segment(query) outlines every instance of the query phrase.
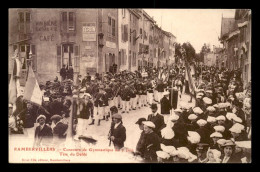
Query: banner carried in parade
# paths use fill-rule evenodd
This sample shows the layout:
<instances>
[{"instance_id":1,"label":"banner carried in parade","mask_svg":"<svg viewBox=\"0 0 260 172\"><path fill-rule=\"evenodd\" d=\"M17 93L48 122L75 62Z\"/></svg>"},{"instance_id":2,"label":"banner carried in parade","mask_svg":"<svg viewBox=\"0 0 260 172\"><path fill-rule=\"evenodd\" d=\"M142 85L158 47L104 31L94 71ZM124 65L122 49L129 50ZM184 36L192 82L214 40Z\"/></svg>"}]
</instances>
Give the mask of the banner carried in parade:
<instances>
[{"instance_id":1,"label":"banner carried in parade","mask_svg":"<svg viewBox=\"0 0 260 172\"><path fill-rule=\"evenodd\" d=\"M21 66L20 62L18 58L16 58L16 53L18 52L15 52L15 54L13 58L14 59L14 63L13 74L12 72L9 84L9 103L14 104L15 104L16 100L16 98L20 96L21 94L20 86L19 77Z\"/></svg>"},{"instance_id":2,"label":"banner carried in parade","mask_svg":"<svg viewBox=\"0 0 260 172\"><path fill-rule=\"evenodd\" d=\"M24 97L25 100L28 100L37 104L41 105L42 103L42 93L39 87L39 85L35 77L35 75L33 71L31 66L29 66L29 69L28 78L25 86Z\"/></svg>"}]
</instances>

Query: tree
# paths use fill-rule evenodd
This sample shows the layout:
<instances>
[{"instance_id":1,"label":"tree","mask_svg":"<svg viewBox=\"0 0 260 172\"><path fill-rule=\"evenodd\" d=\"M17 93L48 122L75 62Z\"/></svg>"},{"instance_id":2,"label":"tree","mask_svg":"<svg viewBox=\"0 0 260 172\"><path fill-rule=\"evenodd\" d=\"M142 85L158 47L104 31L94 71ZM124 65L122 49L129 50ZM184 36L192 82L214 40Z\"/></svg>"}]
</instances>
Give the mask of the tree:
<instances>
[{"instance_id":1,"label":"tree","mask_svg":"<svg viewBox=\"0 0 260 172\"><path fill-rule=\"evenodd\" d=\"M187 61L190 62L191 62L195 61L196 57L196 53L194 47L188 42L184 43L183 43L182 47L185 49Z\"/></svg>"}]
</instances>

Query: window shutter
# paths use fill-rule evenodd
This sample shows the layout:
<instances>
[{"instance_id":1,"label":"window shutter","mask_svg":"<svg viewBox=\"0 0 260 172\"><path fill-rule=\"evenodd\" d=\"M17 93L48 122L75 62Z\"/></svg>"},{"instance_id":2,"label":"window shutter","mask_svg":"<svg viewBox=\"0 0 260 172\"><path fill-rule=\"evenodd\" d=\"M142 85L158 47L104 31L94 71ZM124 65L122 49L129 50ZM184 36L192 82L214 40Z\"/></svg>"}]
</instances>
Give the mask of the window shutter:
<instances>
[{"instance_id":1,"label":"window shutter","mask_svg":"<svg viewBox=\"0 0 260 172\"><path fill-rule=\"evenodd\" d=\"M59 44L57 47L57 72L60 72L61 66L62 65L61 62L61 47Z\"/></svg>"},{"instance_id":2,"label":"window shutter","mask_svg":"<svg viewBox=\"0 0 260 172\"><path fill-rule=\"evenodd\" d=\"M79 47L80 49L79 45L75 45L77 46L74 46L74 51L75 49L74 54L75 58L74 56L75 63L74 61L75 72L79 72L80 64L79 60L80 62L79 53L80 55L79 50L80 50Z\"/></svg>"},{"instance_id":3,"label":"window shutter","mask_svg":"<svg viewBox=\"0 0 260 172\"><path fill-rule=\"evenodd\" d=\"M125 25L121 24L121 37L122 41L126 42L125 41L124 36L124 26Z\"/></svg>"},{"instance_id":4,"label":"window shutter","mask_svg":"<svg viewBox=\"0 0 260 172\"><path fill-rule=\"evenodd\" d=\"M125 41L128 41L128 25L129 24L125 25Z\"/></svg>"},{"instance_id":5,"label":"window shutter","mask_svg":"<svg viewBox=\"0 0 260 172\"><path fill-rule=\"evenodd\" d=\"M36 46L35 45L31 45L32 57L33 61L32 62L32 67L33 71L36 71L37 69L37 61L36 50Z\"/></svg>"},{"instance_id":6,"label":"window shutter","mask_svg":"<svg viewBox=\"0 0 260 172\"><path fill-rule=\"evenodd\" d=\"M136 43L136 30L133 35L133 45L137 44Z\"/></svg>"}]
</instances>

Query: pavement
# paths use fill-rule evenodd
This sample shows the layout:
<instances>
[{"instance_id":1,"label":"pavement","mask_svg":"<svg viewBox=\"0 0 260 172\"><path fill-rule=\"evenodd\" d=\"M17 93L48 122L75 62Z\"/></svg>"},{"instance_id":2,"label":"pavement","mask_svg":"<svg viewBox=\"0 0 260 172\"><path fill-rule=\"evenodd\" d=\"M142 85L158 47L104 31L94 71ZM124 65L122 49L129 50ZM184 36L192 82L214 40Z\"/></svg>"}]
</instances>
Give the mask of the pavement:
<instances>
[{"instance_id":1,"label":"pavement","mask_svg":"<svg viewBox=\"0 0 260 172\"><path fill-rule=\"evenodd\" d=\"M113 163L122 162L140 162L133 158L130 152L135 151L136 146L140 136L141 131L138 126L135 122L140 118L147 118L150 113L151 115L151 110L149 106L147 106L140 109L133 110L128 113L121 113L121 109L119 112L122 116L123 125L125 126L126 130L126 137L125 146L127 151L123 153L119 154L115 152L99 152L91 153L89 152L87 156L83 157L79 156L71 157L68 160L75 162L83 163L88 162L109 162ZM113 143L109 148L108 132L109 133L111 122L111 117L108 121L102 120L100 126L97 126L97 123L95 121L95 125L88 125L83 135L92 137L98 141L95 145L85 143L84 141L77 141L70 139L66 142L66 146L70 148L84 148L88 149L92 148L103 149L114 149ZM20 157L24 157L26 155L26 157L51 157L62 158L59 154L62 149L60 149L55 152L46 154L37 152L33 152L28 154L22 154L26 152L15 152L14 149L16 147L32 147L34 139L34 130L33 128L28 131L28 135L9 135L9 154L11 157L16 159L12 162L19 162L21 161ZM179 99L177 108L179 108L182 102L188 103L190 99L190 95L182 94L180 99ZM192 103L189 104L194 107L196 101L193 99ZM160 105L158 110L160 113ZM91 119L87 122L90 123Z\"/></svg>"}]
</instances>

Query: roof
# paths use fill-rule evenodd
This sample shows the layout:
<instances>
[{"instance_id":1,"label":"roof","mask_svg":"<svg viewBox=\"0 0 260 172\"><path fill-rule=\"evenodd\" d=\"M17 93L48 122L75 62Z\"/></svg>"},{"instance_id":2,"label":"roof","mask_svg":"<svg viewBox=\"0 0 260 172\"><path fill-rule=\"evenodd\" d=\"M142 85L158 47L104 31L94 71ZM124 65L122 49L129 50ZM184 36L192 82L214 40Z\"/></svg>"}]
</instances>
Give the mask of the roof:
<instances>
[{"instance_id":1,"label":"roof","mask_svg":"<svg viewBox=\"0 0 260 172\"><path fill-rule=\"evenodd\" d=\"M230 32L234 30L236 26L236 23L235 18L222 18L221 27L221 34L220 36L221 38L226 35Z\"/></svg>"}]
</instances>

